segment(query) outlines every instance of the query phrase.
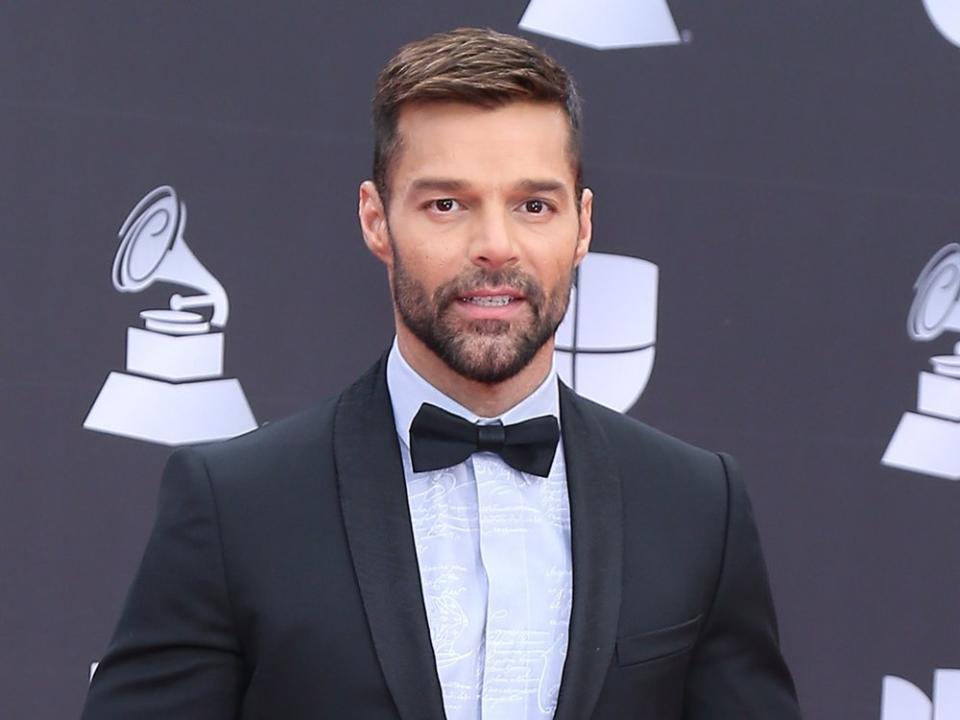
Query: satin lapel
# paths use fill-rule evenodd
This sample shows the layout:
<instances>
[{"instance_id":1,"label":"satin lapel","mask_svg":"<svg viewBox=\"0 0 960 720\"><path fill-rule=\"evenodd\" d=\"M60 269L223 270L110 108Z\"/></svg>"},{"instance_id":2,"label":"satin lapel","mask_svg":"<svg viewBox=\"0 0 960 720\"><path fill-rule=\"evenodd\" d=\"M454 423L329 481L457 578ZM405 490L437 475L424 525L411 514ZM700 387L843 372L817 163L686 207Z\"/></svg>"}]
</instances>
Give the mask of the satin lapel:
<instances>
[{"instance_id":1,"label":"satin lapel","mask_svg":"<svg viewBox=\"0 0 960 720\"><path fill-rule=\"evenodd\" d=\"M568 648L554 720L585 720L590 717L599 696L613 656L621 597L622 553L622 516L620 480L612 460L609 443L598 421L590 415L583 401L562 383L560 389L560 409L571 516L573 579L573 594Z\"/></svg>"},{"instance_id":2,"label":"satin lapel","mask_svg":"<svg viewBox=\"0 0 960 720\"><path fill-rule=\"evenodd\" d=\"M400 715L405 720L435 720L444 718L442 699L423 598L398 441L385 379L385 357L342 395L337 409L334 430L334 448L340 499L349 545L370 630L383 673Z\"/></svg>"}]
</instances>

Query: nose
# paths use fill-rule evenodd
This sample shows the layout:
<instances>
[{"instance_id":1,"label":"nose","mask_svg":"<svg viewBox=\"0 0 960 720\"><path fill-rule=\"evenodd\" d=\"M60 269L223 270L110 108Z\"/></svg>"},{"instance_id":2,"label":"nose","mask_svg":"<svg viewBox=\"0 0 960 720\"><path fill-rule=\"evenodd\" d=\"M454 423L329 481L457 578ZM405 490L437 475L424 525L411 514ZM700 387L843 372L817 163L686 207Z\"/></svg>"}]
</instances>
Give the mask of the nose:
<instances>
[{"instance_id":1,"label":"nose","mask_svg":"<svg viewBox=\"0 0 960 720\"><path fill-rule=\"evenodd\" d=\"M517 261L517 246L507 219L501 212L485 212L474 227L470 247L470 259L473 264L488 269L497 269Z\"/></svg>"}]
</instances>

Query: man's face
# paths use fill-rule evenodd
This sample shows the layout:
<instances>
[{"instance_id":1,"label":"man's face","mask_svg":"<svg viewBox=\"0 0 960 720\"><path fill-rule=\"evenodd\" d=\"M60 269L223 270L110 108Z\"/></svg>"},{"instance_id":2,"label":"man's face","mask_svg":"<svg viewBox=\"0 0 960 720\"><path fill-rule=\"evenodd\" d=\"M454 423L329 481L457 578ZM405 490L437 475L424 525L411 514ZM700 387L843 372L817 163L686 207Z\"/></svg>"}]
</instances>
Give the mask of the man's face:
<instances>
[{"instance_id":1,"label":"man's face","mask_svg":"<svg viewBox=\"0 0 960 720\"><path fill-rule=\"evenodd\" d=\"M567 308L573 272L589 245L591 199L588 190L579 213L574 192L575 178L568 150L570 127L560 105L516 101L493 110L456 103L415 104L402 108L398 124L401 146L390 170L390 202L385 225L390 252L387 261L398 322L461 376L481 383L498 383L515 376L540 352L552 352L554 334Z\"/></svg>"}]
</instances>

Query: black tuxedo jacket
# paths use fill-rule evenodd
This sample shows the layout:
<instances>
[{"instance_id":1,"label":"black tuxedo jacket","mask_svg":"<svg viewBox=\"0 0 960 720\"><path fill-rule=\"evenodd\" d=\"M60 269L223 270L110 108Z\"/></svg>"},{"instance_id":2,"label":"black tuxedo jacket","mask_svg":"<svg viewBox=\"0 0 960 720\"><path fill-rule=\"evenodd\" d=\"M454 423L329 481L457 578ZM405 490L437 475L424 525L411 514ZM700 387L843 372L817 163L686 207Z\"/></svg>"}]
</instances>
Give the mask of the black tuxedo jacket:
<instances>
[{"instance_id":1,"label":"black tuxedo jacket","mask_svg":"<svg viewBox=\"0 0 960 720\"><path fill-rule=\"evenodd\" d=\"M422 595L397 436L382 361L340 396L315 409L226 442L175 452L164 473L156 523L111 644L90 686L83 720L433 720L445 717ZM578 396L562 385L560 403L572 521L573 599L568 648L556 714L556 720L794 720L800 717L791 678L780 652L766 572L747 496L729 458L697 449Z\"/></svg>"}]
</instances>

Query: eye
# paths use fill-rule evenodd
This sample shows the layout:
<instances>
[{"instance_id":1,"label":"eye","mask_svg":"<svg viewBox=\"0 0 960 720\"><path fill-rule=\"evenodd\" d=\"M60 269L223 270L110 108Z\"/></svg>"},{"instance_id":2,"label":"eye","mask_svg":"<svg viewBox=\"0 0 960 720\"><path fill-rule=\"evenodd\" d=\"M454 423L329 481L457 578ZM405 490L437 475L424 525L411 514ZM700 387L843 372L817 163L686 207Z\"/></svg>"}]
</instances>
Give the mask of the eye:
<instances>
[{"instance_id":1,"label":"eye","mask_svg":"<svg viewBox=\"0 0 960 720\"><path fill-rule=\"evenodd\" d=\"M442 198L431 201L429 207L441 213L449 213L458 207L458 202L451 198Z\"/></svg>"},{"instance_id":2,"label":"eye","mask_svg":"<svg viewBox=\"0 0 960 720\"><path fill-rule=\"evenodd\" d=\"M538 215L543 213L549 209L547 205L544 201L537 199L526 200L524 204L524 209L531 214Z\"/></svg>"}]
</instances>

